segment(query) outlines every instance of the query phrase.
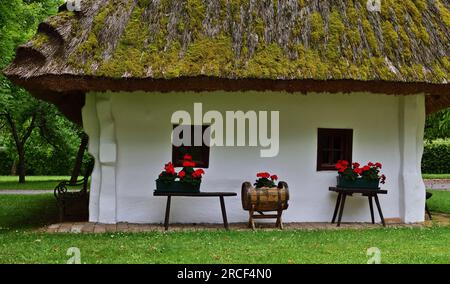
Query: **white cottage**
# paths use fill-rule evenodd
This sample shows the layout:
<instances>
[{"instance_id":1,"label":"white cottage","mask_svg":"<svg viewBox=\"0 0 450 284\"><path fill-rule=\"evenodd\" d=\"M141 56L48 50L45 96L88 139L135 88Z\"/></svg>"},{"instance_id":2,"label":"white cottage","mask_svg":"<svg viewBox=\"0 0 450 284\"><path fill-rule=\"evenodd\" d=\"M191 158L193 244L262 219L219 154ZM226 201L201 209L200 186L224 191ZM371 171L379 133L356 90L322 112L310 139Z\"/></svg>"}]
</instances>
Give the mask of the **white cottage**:
<instances>
[{"instance_id":1,"label":"white cottage","mask_svg":"<svg viewBox=\"0 0 450 284\"><path fill-rule=\"evenodd\" d=\"M208 125L215 122L210 117L223 117L223 138L214 146L201 148L201 155L196 158L207 168L201 187L203 191L224 191L239 192L242 182L255 180L257 171L270 171L289 183L291 196L290 205L283 218L288 222L328 222L332 217L336 195L327 190L337 182L333 163L340 159L381 162L388 182L383 186L390 193L380 199L385 218L414 222L424 221L425 189L421 176L424 123L426 114L450 106L450 13L448 0L407 1L382 1L381 10L367 8L366 0L328 1L308 0L304 1L158 0L81 0L80 11L69 11L62 6L60 13L40 25L36 37L18 49L15 61L5 72L12 81L30 90L36 97L53 102L70 118L82 124L90 138L89 150L96 160L90 191L89 219L93 222L159 223L163 220L165 200L154 196L155 180L166 162L177 159L171 136L174 125L173 114L183 110L190 115L192 125ZM171 222L222 222L218 199L175 199L172 204ZM344 221L368 221L370 217L366 199L356 197L347 201ZM232 222L245 222L249 216L242 209L240 197L227 199L228 218ZM228 127L235 124L226 114L247 114L247 134L239 138L239 132Z\"/></svg>"}]
</instances>

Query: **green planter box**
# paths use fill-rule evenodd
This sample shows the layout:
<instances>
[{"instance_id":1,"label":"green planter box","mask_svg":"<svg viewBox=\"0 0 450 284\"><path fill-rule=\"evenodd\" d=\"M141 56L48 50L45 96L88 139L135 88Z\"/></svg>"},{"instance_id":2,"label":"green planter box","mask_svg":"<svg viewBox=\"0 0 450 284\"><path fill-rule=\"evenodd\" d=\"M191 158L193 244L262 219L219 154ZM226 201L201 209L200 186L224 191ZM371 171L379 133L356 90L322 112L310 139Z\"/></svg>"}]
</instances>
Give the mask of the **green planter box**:
<instances>
[{"instance_id":1,"label":"green planter box","mask_svg":"<svg viewBox=\"0 0 450 284\"><path fill-rule=\"evenodd\" d=\"M338 176L337 179L337 187L350 188L364 188L375 189L379 189L379 180L368 180L361 178L359 178L353 181L354 180L350 180L340 177L342 176Z\"/></svg>"},{"instance_id":2,"label":"green planter box","mask_svg":"<svg viewBox=\"0 0 450 284\"><path fill-rule=\"evenodd\" d=\"M169 183L156 180L156 192L176 192L187 193L185 192L199 193L200 191L200 184L196 185L193 185L185 183L178 181L171 182Z\"/></svg>"}]
</instances>

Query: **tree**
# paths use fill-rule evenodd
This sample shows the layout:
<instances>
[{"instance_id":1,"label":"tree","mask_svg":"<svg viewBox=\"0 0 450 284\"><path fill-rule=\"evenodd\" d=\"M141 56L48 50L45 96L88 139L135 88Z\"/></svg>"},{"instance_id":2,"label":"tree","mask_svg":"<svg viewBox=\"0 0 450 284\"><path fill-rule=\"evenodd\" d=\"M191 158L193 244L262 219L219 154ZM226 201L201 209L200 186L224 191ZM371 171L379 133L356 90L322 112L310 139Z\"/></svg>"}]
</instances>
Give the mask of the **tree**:
<instances>
[{"instance_id":1,"label":"tree","mask_svg":"<svg viewBox=\"0 0 450 284\"><path fill-rule=\"evenodd\" d=\"M19 183L25 182L26 168L26 145L31 137L33 131L38 130L41 138L45 140L50 145L61 152L61 149L67 149L66 140L63 133L63 129L59 127L57 118L59 114L55 107L47 103L35 99L22 89L12 86L11 89L14 95L3 94L0 98L0 121L3 121L4 128L9 130L10 137L16 150L17 156L17 172L19 176Z\"/></svg>"},{"instance_id":2,"label":"tree","mask_svg":"<svg viewBox=\"0 0 450 284\"><path fill-rule=\"evenodd\" d=\"M8 130L17 151L19 180L21 182L25 182L25 147L31 136L34 129L38 126L44 136L50 140L52 135L55 135L56 131L51 131L51 125L52 117L47 117L53 113L50 105L35 99L24 90L15 86L6 78L0 74L0 128ZM14 52L18 45L26 41L35 33L38 23L48 16L55 13L62 1L58 0L9 0L0 2L0 70L4 69L11 61L14 55Z\"/></svg>"},{"instance_id":3,"label":"tree","mask_svg":"<svg viewBox=\"0 0 450 284\"><path fill-rule=\"evenodd\" d=\"M450 138L450 109L446 109L438 112L427 117L425 128L425 139L429 141L440 139L446 139Z\"/></svg>"}]
</instances>

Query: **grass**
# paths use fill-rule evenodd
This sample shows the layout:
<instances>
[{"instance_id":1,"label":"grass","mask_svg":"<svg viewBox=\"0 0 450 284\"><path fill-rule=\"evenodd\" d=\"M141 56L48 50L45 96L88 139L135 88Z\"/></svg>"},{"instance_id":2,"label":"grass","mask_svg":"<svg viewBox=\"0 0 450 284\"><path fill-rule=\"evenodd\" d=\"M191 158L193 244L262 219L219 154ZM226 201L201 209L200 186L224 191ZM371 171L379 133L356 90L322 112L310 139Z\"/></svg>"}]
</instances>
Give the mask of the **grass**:
<instances>
[{"instance_id":1,"label":"grass","mask_svg":"<svg viewBox=\"0 0 450 284\"><path fill-rule=\"evenodd\" d=\"M422 174L423 179L450 179L450 174Z\"/></svg>"},{"instance_id":2,"label":"grass","mask_svg":"<svg viewBox=\"0 0 450 284\"><path fill-rule=\"evenodd\" d=\"M434 190L429 190L433 195L427 202L429 207L431 211L444 213L449 214L450 214L450 191Z\"/></svg>"},{"instance_id":3,"label":"grass","mask_svg":"<svg viewBox=\"0 0 450 284\"><path fill-rule=\"evenodd\" d=\"M21 196L0 195L0 263L66 263L69 258L66 251L73 246L80 249L82 263L268 263L366 263L368 259L366 255L367 248L374 247L381 249L382 263L450 263L450 227L386 229L347 230L329 231L321 230L311 231L293 230L277 231L201 231L161 233L157 232L131 234L131 233L82 234L48 234L31 230L52 222L56 219L56 206L52 194ZM437 200L443 197L438 195L434 196ZM445 201L443 206L449 206Z\"/></svg>"},{"instance_id":4,"label":"grass","mask_svg":"<svg viewBox=\"0 0 450 284\"><path fill-rule=\"evenodd\" d=\"M65 255L70 247L80 248L82 263L218 263L357 263L366 263L368 259L366 253L368 248L375 247L381 249L382 263L450 263L450 227L436 227L424 229L384 229L325 231L302 231L298 230L286 231L203 231L160 233L156 232L133 234L115 233L95 235L91 234L76 235L72 234L54 234L11 232L0 234L0 263L65 263L69 257Z\"/></svg>"},{"instance_id":5,"label":"grass","mask_svg":"<svg viewBox=\"0 0 450 284\"><path fill-rule=\"evenodd\" d=\"M53 190L58 184L61 181L71 179L67 176L26 176L26 183L22 184L18 182L19 178L16 176L0 176L0 189L7 190L35 190L33 189L40 190Z\"/></svg>"}]
</instances>

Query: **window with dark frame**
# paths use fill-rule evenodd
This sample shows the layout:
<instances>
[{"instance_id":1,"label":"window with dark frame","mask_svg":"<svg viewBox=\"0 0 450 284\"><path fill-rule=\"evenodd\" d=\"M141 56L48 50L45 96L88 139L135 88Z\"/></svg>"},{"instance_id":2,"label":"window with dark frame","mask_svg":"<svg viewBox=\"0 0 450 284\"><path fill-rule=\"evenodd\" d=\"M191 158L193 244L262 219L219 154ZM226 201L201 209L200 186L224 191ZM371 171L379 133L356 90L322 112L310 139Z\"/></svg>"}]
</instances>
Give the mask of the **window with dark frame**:
<instances>
[{"instance_id":1,"label":"window with dark frame","mask_svg":"<svg viewBox=\"0 0 450 284\"><path fill-rule=\"evenodd\" d=\"M317 162L317 171L322 171L335 170L335 166L338 160L346 160L352 163L352 153L353 133L353 129L330 129L318 128L318 139Z\"/></svg>"},{"instance_id":2,"label":"window with dark frame","mask_svg":"<svg viewBox=\"0 0 450 284\"><path fill-rule=\"evenodd\" d=\"M194 146L194 135L196 127L202 127L202 137L206 131L209 131L209 125L190 125L191 131L191 142L190 146L180 145L182 146L176 146L172 145L172 162L175 167L182 167L183 159L184 155L188 154L192 156L193 160L196 164L196 168L208 168L209 166L210 147L202 140L202 146ZM174 130L178 125L173 125Z\"/></svg>"}]
</instances>

